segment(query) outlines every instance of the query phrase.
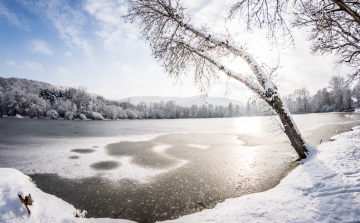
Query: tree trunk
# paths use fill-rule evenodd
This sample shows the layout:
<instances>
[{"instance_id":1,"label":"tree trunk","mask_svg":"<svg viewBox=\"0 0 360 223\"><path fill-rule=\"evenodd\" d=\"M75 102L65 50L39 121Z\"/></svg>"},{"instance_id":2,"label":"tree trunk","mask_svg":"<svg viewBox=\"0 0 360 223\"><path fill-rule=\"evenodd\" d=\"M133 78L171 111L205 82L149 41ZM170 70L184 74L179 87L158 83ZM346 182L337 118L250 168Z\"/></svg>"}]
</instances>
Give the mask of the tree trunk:
<instances>
[{"instance_id":1,"label":"tree trunk","mask_svg":"<svg viewBox=\"0 0 360 223\"><path fill-rule=\"evenodd\" d=\"M302 138L301 134L297 128L296 124L292 118L290 113L285 106L279 96L274 96L274 98L272 101L273 105L271 105L277 113L279 116L282 123L284 127L284 130L289 139L291 143L291 144L296 151L300 157L301 159L305 159L307 157L308 149L307 149L305 140Z\"/></svg>"}]
</instances>

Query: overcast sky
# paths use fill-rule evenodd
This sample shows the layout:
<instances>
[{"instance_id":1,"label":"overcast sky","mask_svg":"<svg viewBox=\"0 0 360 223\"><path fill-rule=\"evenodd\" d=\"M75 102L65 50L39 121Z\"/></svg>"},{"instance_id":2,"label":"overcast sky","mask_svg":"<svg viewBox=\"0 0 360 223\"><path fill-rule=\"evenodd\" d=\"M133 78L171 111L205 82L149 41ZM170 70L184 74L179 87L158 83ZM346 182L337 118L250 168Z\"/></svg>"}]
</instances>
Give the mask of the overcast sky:
<instances>
[{"instance_id":1,"label":"overcast sky","mask_svg":"<svg viewBox=\"0 0 360 223\"><path fill-rule=\"evenodd\" d=\"M112 99L119 99L135 96L190 96L199 95L198 89L194 84L191 74L182 78L182 84L176 83L164 73L162 69L151 55L150 49L140 37L138 30L134 25L124 23L120 16L126 14L126 7L121 1L113 0L86 0L80 1L68 0L0 0L0 77L14 77L30 79L66 86L86 86L90 92L99 94ZM310 43L306 40L308 35L305 30L294 30L295 48L274 47L266 38L266 31L255 31L251 33L245 30L243 24L237 19L230 22L224 20L232 1L206 0L186 0L184 2L192 16L195 25L207 23L215 31L222 31L226 28L233 34L238 33L236 39L240 44L248 46L249 52L260 61L273 66L280 59L280 68L276 80L282 95L291 94L295 89L306 86L313 95L317 90L326 86L331 75L346 73L346 69L338 70L334 69L332 56L314 56L310 54ZM234 80L228 80L225 76L218 85L214 85L208 96L224 96L246 102L247 98L253 94ZM227 63L230 67L239 72L246 73L250 71L239 60Z\"/></svg>"}]
</instances>

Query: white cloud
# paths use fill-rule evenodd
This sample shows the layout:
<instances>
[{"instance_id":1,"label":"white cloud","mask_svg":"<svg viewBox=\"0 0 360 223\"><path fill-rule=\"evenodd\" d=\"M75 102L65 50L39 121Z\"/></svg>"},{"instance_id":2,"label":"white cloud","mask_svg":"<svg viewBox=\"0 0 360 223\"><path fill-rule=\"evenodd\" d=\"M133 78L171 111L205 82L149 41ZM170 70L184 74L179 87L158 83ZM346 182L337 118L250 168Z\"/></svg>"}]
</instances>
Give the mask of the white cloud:
<instances>
[{"instance_id":1,"label":"white cloud","mask_svg":"<svg viewBox=\"0 0 360 223\"><path fill-rule=\"evenodd\" d=\"M59 67L61 68L58 68L58 72L64 75L70 75L71 72L67 70L63 67Z\"/></svg>"},{"instance_id":2,"label":"white cloud","mask_svg":"<svg viewBox=\"0 0 360 223\"><path fill-rule=\"evenodd\" d=\"M36 62L26 60L24 63L26 67L32 70L42 70L42 65Z\"/></svg>"},{"instance_id":3,"label":"white cloud","mask_svg":"<svg viewBox=\"0 0 360 223\"><path fill-rule=\"evenodd\" d=\"M30 44L30 48L33 52L37 52L47 55L51 55L52 53L52 52L47 45L43 40L33 40Z\"/></svg>"},{"instance_id":4,"label":"white cloud","mask_svg":"<svg viewBox=\"0 0 360 223\"><path fill-rule=\"evenodd\" d=\"M71 52L67 52L64 54L68 57L72 57L73 56Z\"/></svg>"},{"instance_id":5,"label":"white cloud","mask_svg":"<svg viewBox=\"0 0 360 223\"><path fill-rule=\"evenodd\" d=\"M5 63L10 66L17 66L16 62L12 60L6 60Z\"/></svg>"},{"instance_id":6,"label":"white cloud","mask_svg":"<svg viewBox=\"0 0 360 223\"><path fill-rule=\"evenodd\" d=\"M120 62L116 61L117 62L112 63L111 67L110 65L109 68L119 70L126 73L134 73L134 69L133 71L132 67L130 67Z\"/></svg>"},{"instance_id":7,"label":"white cloud","mask_svg":"<svg viewBox=\"0 0 360 223\"><path fill-rule=\"evenodd\" d=\"M76 10L72 8L63 0L58 0L48 1L50 0L28 1L22 0L21 2L31 11L36 14L43 14L47 20L51 21L52 25L56 28L61 39L65 40L68 45L74 45L81 48L85 53L87 55L91 55L92 49L89 43L89 40L83 37L83 33L82 26L85 22L86 18L80 10Z\"/></svg>"},{"instance_id":8,"label":"white cloud","mask_svg":"<svg viewBox=\"0 0 360 223\"><path fill-rule=\"evenodd\" d=\"M114 62L114 64L113 62L111 66L108 67L111 68L118 68L123 66L123 64L119 62Z\"/></svg>"},{"instance_id":9,"label":"white cloud","mask_svg":"<svg viewBox=\"0 0 360 223\"><path fill-rule=\"evenodd\" d=\"M9 10L10 9L6 8L4 4L0 2L0 19L3 18L5 18L10 24L18 27L22 27L27 28L27 26L22 23L17 15Z\"/></svg>"},{"instance_id":10,"label":"white cloud","mask_svg":"<svg viewBox=\"0 0 360 223\"><path fill-rule=\"evenodd\" d=\"M205 0L195 0L197 1L191 0L184 0L183 3L185 7L192 8L198 8L202 6L206 3L208 2ZM222 0L221 2L223 2Z\"/></svg>"},{"instance_id":11,"label":"white cloud","mask_svg":"<svg viewBox=\"0 0 360 223\"><path fill-rule=\"evenodd\" d=\"M84 4L84 10L86 11L91 15L95 17L99 24L100 28L96 33L96 34L103 39L103 42L106 49L113 51L126 48L136 48L144 46L144 43L138 39L139 34L136 28L133 24L124 23L123 19L120 16L126 14L127 9L125 5L120 3L120 1L106 0L102 1L92 0L87 0Z\"/></svg>"}]
</instances>

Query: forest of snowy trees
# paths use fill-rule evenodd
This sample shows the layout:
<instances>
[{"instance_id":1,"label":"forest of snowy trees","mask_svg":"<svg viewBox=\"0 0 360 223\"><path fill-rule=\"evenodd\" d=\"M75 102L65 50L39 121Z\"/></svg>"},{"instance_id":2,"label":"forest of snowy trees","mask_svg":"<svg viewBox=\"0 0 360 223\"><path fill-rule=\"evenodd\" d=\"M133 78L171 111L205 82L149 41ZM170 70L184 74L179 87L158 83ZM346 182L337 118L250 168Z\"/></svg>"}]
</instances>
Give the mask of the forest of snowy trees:
<instances>
[{"instance_id":1,"label":"forest of snowy trees","mask_svg":"<svg viewBox=\"0 0 360 223\"><path fill-rule=\"evenodd\" d=\"M311 96L308 90L304 87L296 90L291 94L284 97L284 100L286 104L291 113L295 114L304 113L324 112L343 111L350 111L356 108L360 108L360 81L357 82L353 88L350 88L344 78L340 76L332 76L329 81L329 85L317 91L315 95Z\"/></svg>"},{"instance_id":2,"label":"forest of snowy trees","mask_svg":"<svg viewBox=\"0 0 360 223\"><path fill-rule=\"evenodd\" d=\"M178 105L173 101L161 101L157 103L145 103L133 104L129 102L110 101L105 99L101 96L93 96L87 92L85 87L73 88L57 87L46 83L24 79L12 78L0 78L0 118L4 115L11 116L46 117L54 119L60 118L69 119L91 119L95 120L112 119L157 119L190 118L215 118L230 117L271 115L276 114L269 107L259 100L249 100L246 106L234 105L230 103L228 106L217 106L210 104L200 106L194 105L187 107L182 107ZM308 90L304 87L296 90L290 95L284 96L284 100L292 114L319 112L348 111L360 107L360 81L351 88L347 85L343 77L339 76L334 76L330 78L329 85L317 91L315 95L311 96Z\"/></svg>"},{"instance_id":3,"label":"forest of snowy trees","mask_svg":"<svg viewBox=\"0 0 360 223\"><path fill-rule=\"evenodd\" d=\"M356 82L353 87L350 87L343 77L339 76L332 76L329 81L329 85L317 91L315 95L311 96L310 93L306 87L294 90L293 93L284 96L283 99L289 110L293 114L315 113L324 112L335 112L352 111L356 108L360 108L360 81ZM248 100L243 116L256 116L271 115L276 114L269 107L259 100Z\"/></svg>"}]
</instances>

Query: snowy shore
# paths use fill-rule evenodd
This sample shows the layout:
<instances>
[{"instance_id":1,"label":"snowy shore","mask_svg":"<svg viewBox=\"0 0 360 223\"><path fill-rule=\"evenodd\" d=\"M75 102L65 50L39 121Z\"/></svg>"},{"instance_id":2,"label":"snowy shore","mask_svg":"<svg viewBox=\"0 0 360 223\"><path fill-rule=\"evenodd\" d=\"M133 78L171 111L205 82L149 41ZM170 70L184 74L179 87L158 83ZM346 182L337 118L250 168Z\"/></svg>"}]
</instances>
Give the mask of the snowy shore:
<instances>
[{"instance_id":1,"label":"snowy shore","mask_svg":"<svg viewBox=\"0 0 360 223\"><path fill-rule=\"evenodd\" d=\"M273 189L260 193L252 194L237 198L229 199L213 208L166 222L203 222L207 221L222 222L360 222L360 127L354 127L352 131L332 137L334 141L322 143L316 150L312 151L309 157L305 160ZM74 214L76 210L73 206L54 196L44 193L33 184L27 176L16 170L7 168L0 168L0 222L131 222L126 220L114 219L93 219L75 218ZM24 196L30 193L33 197L34 203L29 207L32 212L30 216L18 197L18 193Z\"/></svg>"}]
</instances>

